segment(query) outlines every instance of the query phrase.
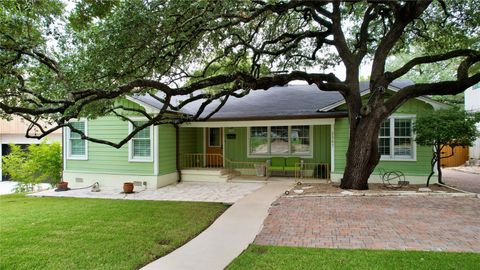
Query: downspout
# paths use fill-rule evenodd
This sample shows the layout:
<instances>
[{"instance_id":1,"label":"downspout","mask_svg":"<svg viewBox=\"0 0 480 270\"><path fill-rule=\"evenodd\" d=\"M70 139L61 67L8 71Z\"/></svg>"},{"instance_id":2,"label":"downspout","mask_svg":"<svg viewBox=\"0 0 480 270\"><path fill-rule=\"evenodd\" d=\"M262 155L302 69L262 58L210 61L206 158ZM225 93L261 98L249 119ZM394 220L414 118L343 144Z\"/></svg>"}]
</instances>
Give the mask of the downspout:
<instances>
[{"instance_id":1,"label":"downspout","mask_svg":"<svg viewBox=\"0 0 480 270\"><path fill-rule=\"evenodd\" d=\"M176 161L177 177L178 177L177 181L178 183L182 181L182 178L180 164L180 129L178 125L175 125L176 139Z\"/></svg>"}]
</instances>

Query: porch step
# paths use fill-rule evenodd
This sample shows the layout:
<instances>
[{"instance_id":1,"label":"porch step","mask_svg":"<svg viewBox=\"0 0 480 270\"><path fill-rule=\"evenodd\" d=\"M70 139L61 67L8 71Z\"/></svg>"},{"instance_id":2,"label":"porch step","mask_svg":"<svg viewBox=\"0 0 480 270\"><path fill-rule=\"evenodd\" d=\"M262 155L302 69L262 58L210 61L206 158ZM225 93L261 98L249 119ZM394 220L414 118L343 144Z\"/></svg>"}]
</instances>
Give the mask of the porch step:
<instances>
[{"instance_id":1,"label":"porch step","mask_svg":"<svg viewBox=\"0 0 480 270\"><path fill-rule=\"evenodd\" d=\"M184 169L181 171L182 175L182 181L193 182L227 182L230 178L230 176L227 169L223 168L213 168L205 169L199 168L201 169Z\"/></svg>"}]
</instances>

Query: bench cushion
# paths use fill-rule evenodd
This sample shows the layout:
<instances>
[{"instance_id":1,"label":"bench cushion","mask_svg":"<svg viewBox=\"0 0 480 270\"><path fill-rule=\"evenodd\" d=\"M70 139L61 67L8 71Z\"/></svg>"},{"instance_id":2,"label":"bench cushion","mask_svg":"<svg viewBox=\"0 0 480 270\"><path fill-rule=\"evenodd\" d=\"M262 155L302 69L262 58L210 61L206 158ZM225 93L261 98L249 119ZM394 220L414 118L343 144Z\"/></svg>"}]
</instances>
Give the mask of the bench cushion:
<instances>
[{"instance_id":1,"label":"bench cushion","mask_svg":"<svg viewBox=\"0 0 480 270\"><path fill-rule=\"evenodd\" d=\"M285 166L290 167L294 167L298 164L301 162L299 157L289 157L287 158L286 158L285 162ZM297 165L298 166L300 165Z\"/></svg>"},{"instance_id":2,"label":"bench cushion","mask_svg":"<svg viewBox=\"0 0 480 270\"><path fill-rule=\"evenodd\" d=\"M284 169L286 171L295 171L296 167L292 166L285 166Z\"/></svg>"},{"instance_id":3,"label":"bench cushion","mask_svg":"<svg viewBox=\"0 0 480 270\"><path fill-rule=\"evenodd\" d=\"M272 166L268 167L268 170L271 171L283 171L284 169L284 167L282 166Z\"/></svg>"},{"instance_id":4,"label":"bench cushion","mask_svg":"<svg viewBox=\"0 0 480 270\"><path fill-rule=\"evenodd\" d=\"M285 158L281 157L272 157L271 160L271 167L282 167L282 169L285 165Z\"/></svg>"}]
</instances>

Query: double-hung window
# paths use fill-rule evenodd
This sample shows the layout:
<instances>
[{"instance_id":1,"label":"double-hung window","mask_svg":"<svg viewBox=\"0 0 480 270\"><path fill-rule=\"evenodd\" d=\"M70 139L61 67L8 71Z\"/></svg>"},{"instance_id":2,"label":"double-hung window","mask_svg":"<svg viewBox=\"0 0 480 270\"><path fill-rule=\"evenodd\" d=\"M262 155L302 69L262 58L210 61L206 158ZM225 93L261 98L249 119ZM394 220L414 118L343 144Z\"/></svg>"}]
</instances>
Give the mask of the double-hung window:
<instances>
[{"instance_id":1,"label":"double-hung window","mask_svg":"<svg viewBox=\"0 0 480 270\"><path fill-rule=\"evenodd\" d=\"M265 155L269 153L269 147L268 128L266 127L251 127L250 130L249 153L252 155Z\"/></svg>"},{"instance_id":2,"label":"double-hung window","mask_svg":"<svg viewBox=\"0 0 480 270\"><path fill-rule=\"evenodd\" d=\"M250 156L312 156L311 133L311 127L307 125L298 126L270 126L250 127L249 130L248 148Z\"/></svg>"},{"instance_id":3,"label":"double-hung window","mask_svg":"<svg viewBox=\"0 0 480 270\"><path fill-rule=\"evenodd\" d=\"M129 142L129 161L148 162L153 161L153 130L151 126L148 126L135 134ZM146 123L146 121L134 121L135 126L140 126ZM132 123L129 123L129 132L132 132L134 128L133 127Z\"/></svg>"},{"instance_id":4,"label":"double-hung window","mask_svg":"<svg viewBox=\"0 0 480 270\"><path fill-rule=\"evenodd\" d=\"M83 160L88 158L87 153L87 140L82 139L80 134L69 128L66 129L67 141L67 159L81 159ZM85 120L81 120L79 121L71 121L70 123L74 129L76 129L86 134L87 136L87 126Z\"/></svg>"},{"instance_id":5,"label":"double-hung window","mask_svg":"<svg viewBox=\"0 0 480 270\"><path fill-rule=\"evenodd\" d=\"M396 117L394 116L384 121L380 127L378 147L379 147L379 152L383 160L415 160L415 146L413 130L413 117Z\"/></svg>"},{"instance_id":6,"label":"double-hung window","mask_svg":"<svg viewBox=\"0 0 480 270\"><path fill-rule=\"evenodd\" d=\"M311 154L310 137L310 126L292 126L291 129L291 152L292 154L301 155L309 155Z\"/></svg>"}]
</instances>

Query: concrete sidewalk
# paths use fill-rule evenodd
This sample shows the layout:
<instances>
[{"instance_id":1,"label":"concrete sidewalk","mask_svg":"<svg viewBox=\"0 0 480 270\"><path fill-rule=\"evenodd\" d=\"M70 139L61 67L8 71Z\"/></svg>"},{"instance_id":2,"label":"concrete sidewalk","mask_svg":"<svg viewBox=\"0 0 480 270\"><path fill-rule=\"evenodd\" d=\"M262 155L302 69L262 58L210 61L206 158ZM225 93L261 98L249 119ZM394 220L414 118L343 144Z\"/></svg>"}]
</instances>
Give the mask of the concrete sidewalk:
<instances>
[{"instance_id":1,"label":"concrete sidewalk","mask_svg":"<svg viewBox=\"0 0 480 270\"><path fill-rule=\"evenodd\" d=\"M181 247L169 254L153 262L142 268L143 270L174 269L178 270L185 269L207 269L212 270L219 269L223 269L246 248L254 240L256 235L260 232L264 220L267 216L270 205L285 191L293 187L294 183L282 181L283 182L269 182L263 187L243 198L233 205L223 214L207 229L195 238Z\"/></svg>"},{"instance_id":2,"label":"concrete sidewalk","mask_svg":"<svg viewBox=\"0 0 480 270\"><path fill-rule=\"evenodd\" d=\"M155 200L178 201L218 202L232 204L249 194L262 187L265 183L258 182L256 183L235 183L229 182L225 183L203 182L182 182L178 184L174 184L157 189L151 189L136 191L132 194L123 194L123 190L111 188L101 187L99 192L91 192L91 188L81 189L74 189L55 193L54 189L27 195L34 197L64 197L87 198L119 199L132 200Z\"/></svg>"}]
</instances>

